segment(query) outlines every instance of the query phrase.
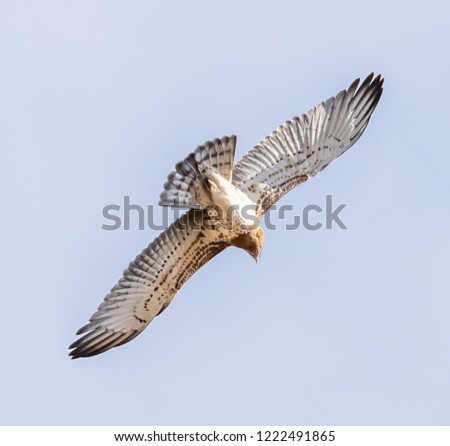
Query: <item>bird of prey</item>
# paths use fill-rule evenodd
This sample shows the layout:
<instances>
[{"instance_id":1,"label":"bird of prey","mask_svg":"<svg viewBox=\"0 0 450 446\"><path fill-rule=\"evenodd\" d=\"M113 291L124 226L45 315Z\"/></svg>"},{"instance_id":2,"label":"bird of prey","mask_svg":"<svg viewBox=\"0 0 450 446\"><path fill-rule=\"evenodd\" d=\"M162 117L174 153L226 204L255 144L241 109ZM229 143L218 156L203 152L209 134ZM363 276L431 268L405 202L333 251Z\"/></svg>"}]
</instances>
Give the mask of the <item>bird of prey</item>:
<instances>
[{"instance_id":1,"label":"bird of prey","mask_svg":"<svg viewBox=\"0 0 450 446\"><path fill-rule=\"evenodd\" d=\"M358 78L347 88L309 111L284 123L247 153L241 160L234 165L236 136L232 135L206 142L176 165L176 170L169 175L160 198L160 205L187 208L186 212L163 232L129 264L122 277L109 293L88 322L76 333L83 336L69 346L71 358L94 356L130 341L142 332L152 320L166 308L183 285L201 266L229 246L241 247L257 260L264 243L264 233L258 223L262 215L278 200L290 190L321 171L356 142L365 130L382 93L383 78L372 73L361 83Z\"/></svg>"}]
</instances>

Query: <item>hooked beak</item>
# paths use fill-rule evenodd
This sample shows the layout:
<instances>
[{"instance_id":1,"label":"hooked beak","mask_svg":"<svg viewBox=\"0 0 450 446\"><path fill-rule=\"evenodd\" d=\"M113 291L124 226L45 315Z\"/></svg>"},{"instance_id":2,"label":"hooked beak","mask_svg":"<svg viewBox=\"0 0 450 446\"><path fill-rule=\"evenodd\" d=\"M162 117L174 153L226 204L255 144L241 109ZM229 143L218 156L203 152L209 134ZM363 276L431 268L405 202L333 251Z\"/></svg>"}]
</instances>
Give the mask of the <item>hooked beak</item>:
<instances>
[{"instance_id":1,"label":"hooked beak","mask_svg":"<svg viewBox=\"0 0 450 446\"><path fill-rule=\"evenodd\" d=\"M262 248L261 250L255 251L250 253L252 257L253 257L257 264L258 262L258 261L261 255L262 251Z\"/></svg>"}]
</instances>

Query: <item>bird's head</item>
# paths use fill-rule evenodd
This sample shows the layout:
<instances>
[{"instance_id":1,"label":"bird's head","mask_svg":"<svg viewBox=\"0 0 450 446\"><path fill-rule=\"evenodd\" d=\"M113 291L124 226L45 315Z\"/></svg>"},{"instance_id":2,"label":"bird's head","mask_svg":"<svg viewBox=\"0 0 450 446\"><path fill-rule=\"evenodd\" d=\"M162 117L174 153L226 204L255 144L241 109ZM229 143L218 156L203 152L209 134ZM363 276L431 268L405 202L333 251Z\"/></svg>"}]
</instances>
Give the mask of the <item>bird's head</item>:
<instances>
[{"instance_id":1,"label":"bird's head","mask_svg":"<svg viewBox=\"0 0 450 446\"><path fill-rule=\"evenodd\" d=\"M240 235L231 241L232 245L233 245L244 250L249 254L257 261L260 255L264 245L264 233L261 227L259 225L258 227Z\"/></svg>"}]
</instances>

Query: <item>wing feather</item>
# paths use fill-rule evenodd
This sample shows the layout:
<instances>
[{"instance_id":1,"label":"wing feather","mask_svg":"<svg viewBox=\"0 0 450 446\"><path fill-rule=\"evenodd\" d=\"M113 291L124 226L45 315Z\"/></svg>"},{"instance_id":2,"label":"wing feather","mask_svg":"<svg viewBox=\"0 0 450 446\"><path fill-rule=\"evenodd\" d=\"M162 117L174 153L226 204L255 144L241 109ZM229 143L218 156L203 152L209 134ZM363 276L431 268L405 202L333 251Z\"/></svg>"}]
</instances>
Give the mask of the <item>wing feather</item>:
<instances>
[{"instance_id":1,"label":"wing feather","mask_svg":"<svg viewBox=\"0 0 450 446\"><path fill-rule=\"evenodd\" d=\"M189 278L202 266L213 257L227 247L229 243L219 231L202 229L201 221L206 211L190 210L168 228L134 259L124 272L123 276L111 290L87 324L78 330L77 335L84 335L68 347L72 358L93 356L125 343L137 336L149 323L169 305L176 293Z\"/></svg>"},{"instance_id":2,"label":"wing feather","mask_svg":"<svg viewBox=\"0 0 450 446\"><path fill-rule=\"evenodd\" d=\"M318 105L306 114L286 122L247 153L236 165L233 172L233 184L245 192L258 206L258 212L261 216L272 205L291 189L321 171L333 160L350 148L359 138L365 129L382 93L383 80L379 74L376 78L372 72L363 82L358 89L359 79L355 80L348 88Z\"/></svg>"}]
</instances>

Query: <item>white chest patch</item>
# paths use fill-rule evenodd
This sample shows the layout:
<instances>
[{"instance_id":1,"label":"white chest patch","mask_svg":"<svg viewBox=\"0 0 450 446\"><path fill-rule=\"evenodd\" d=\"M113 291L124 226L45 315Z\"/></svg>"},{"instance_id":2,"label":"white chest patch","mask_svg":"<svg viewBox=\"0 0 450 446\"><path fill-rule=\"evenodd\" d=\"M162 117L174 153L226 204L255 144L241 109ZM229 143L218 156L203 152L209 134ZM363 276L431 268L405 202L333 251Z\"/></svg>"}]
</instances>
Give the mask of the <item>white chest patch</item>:
<instances>
[{"instance_id":1,"label":"white chest patch","mask_svg":"<svg viewBox=\"0 0 450 446\"><path fill-rule=\"evenodd\" d=\"M256 204L242 191L220 175L217 171L211 170L208 174L211 184L211 197L213 202L220 210L225 219L233 222L233 227L237 224L243 229L254 229L255 225L259 223L259 219L256 215Z\"/></svg>"}]
</instances>

